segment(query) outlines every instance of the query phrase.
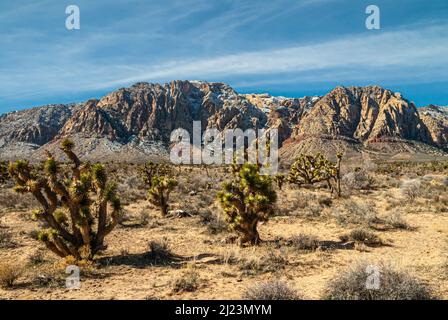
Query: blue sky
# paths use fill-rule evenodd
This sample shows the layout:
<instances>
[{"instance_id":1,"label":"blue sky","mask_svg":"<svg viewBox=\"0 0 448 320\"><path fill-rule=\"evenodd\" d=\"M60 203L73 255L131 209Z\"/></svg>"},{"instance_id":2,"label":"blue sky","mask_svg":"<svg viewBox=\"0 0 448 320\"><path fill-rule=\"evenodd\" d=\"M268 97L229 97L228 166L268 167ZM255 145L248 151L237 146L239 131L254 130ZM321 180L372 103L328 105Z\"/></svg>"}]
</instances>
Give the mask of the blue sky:
<instances>
[{"instance_id":1,"label":"blue sky","mask_svg":"<svg viewBox=\"0 0 448 320\"><path fill-rule=\"evenodd\" d=\"M130 85L137 81L164 82L176 79L190 79L226 82L242 93L261 92L295 97L325 93L337 85L364 85L377 84L399 92L419 106L431 103L448 106L448 0L408 0L404 1L378 0L157 0L142 1L64 0L17 0L0 2L0 113L44 104L76 102L103 95L118 88ZM367 30L365 26L365 9L370 4L376 4L381 10L381 30ZM65 7L73 4L79 6L81 13L81 29L69 31L65 27Z\"/></svg>"}]
</instances>

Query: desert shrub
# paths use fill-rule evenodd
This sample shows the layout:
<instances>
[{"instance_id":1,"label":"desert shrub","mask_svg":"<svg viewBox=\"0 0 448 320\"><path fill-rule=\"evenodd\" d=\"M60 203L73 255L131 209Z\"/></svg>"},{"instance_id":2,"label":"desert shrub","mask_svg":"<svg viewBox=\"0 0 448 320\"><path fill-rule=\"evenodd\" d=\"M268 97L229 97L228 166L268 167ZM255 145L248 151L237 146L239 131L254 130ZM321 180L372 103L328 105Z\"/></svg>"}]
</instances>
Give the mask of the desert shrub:
<instances>
[{"instance_id":1,"label":"desert shrub","mask_svg":"<svg viewBox=\"0 0 448 320\"><path fill-rule=\"evenodd\" d=\"M15 264L8 262L1 262L0 265L0 286L5 287L3 288L12 287L16 281L21 275L23 271L21 267Z\"/></svg>"},{"instance_id":2,"label":"desert shrub","mask_svg":"<svg viewBox=\"0 0 448 320\"><path fill-rule=\"evenodd\" d=\"M31 210L39 205L39 204L32 195L26 194L28 195L18 194L10 188L8 189L6 185L0 189L0 198L1 210L5 211L16 211L14 210L20 211ZM8 183L12 183L11 181Z\"/></svg>"},{"instance_id":3,"label":"desert shrub","mask_svg":"<svg viewBox=\"0 0 448 320\"><path fill-rule=\"evenodd\" d=\"M200 283L200 279L199 274L197 271L193 270L188 270L184 272L173 282L172 288L173 292L192 292L196 291L199 287Z\"/></svg>"},{"instance_id":4,"label":"desert shrub","mask_svg":"<svg viewBox=\"0 0 448 320\"><path fill-rule=\"evenodd\" d=\"M363 229L353 229L348 235L344 235L340 237L342 241L347 241L349 240L354 241L365 244L365 245L370 246L378 246L382 245L382 240L374 233L370 231Z\"/></svg>"},{"instance_id":5,"label":"desert shrub","mask_svg":"<svg viewBox=\"0 0 448 320\"><path fill-rule=\"evenodd\" d=\"M315 196L302 190L287 190L279 194L280 198L278 204L279 202L277 215L287 215L296 216L300 215L309 208L311 202L315 202Z\"/></svg>"},{"instance_id":6,"label":"desert shrub","mask_svg":"<svg viewBox=\"0 0 448 320\"><path fill-rule=\"evenodd\" d=\"M341 196L340 181L340 169L342 156L341 152L337 154L337 163L332 162L326 158L320 153L315 154L317 155L311 155L301 154L297 160L291 166L288 178L288 182L300 186L306 184L310 185L322 182L326 182L332 193L336 191L337 195ZM332 183L333 181L336 186L336 190Z\"/></svg>"},{"instance_id":7,"label":"desert shrub","mask_svg":"<svg viewBox=\"0 0 448 320\"><path fill-rule=\"evenodd\" d=\"M1 185L5 184L8 179L9 179L8 166L6 162L4 161L0 161L0 185Z\"/></svg>"},{"instance_id":8,"label":"desert shrub","mask_svg":"<svg viewBox=\"0 0 448 320\"><path fill-rule=\"evenodd\" d=\"M274 213L274 208L277 197L276 191L272 188L272 182L269 176L260 174L258 166L246 163L240 167L234 180L223 184L223 189L218 194L218 199L224 211L225 220L229 224L230 228L238 233L240 237L240 244L249 243L253 245L259 243L259 234L257 228L259 222L268 220Z\"/></svg>"},{"instance_id":9,"label":"desert shrub","mask_svg":"<svg viewBox=\"0 0 448 320\"><path fill-rule=\"evenodd\" d=\"M431 177L425 176L428 178L423 177L421 180L421 184L419 190L419 197L426 199L428 199L432 201L437 202L443 201L444 197L448 194L448 187L444 185L443 179L438 179Z\"/></svg>"},{"instance_id":10,"label":"desert shrub","mask_svg":"<svg viewBox=\"0 0 448 320\"><path fill-rule=\"evenodd\" d=\"M13 241L12 234L11 232L0 227L0 248L14 248L16 245L17 244Z\"/></svg>"},{"instance_id":11,"label":"desert shrub","mask_svg":"<svg viewBox=\"0 0 448 320\"><path fill-rule=\"evenodd\" d=\"M248 287L243 294L243 299L248 300L296 300L300 299L300 298L296 291L290 287L285 283L281 281L276 280L267 281L256 283Z\"/></svg>"},{"instance_id":12,"label":"desert shrub","mask_svg":"<svg viewBox=\"0 0 448 320\"><path fill-rule=\"evenodd\" d=\"M284 184L286 181L286 176L282 174L276 174L273 179L277 186L279 190L282 190L282 188Z\"/></svg>"},{"instance_id":13,"label":"desert shrub","mask_svg":"<svg viewBox=\"0 0 448 320\"><path fill-rule=\"evenodd\" d=\"M253 255L253 256L246 257L242 258L242 257L237 260L239 270L243 272L244 275L254 275L265 272L264 268L265 264L264 265L265 262L258 256Z\"/></svg>"},{"instance_id":14,"label":"desert shrub","mask_svg":"<svg viewBox=\"0 0 448 320\"><path fill-rule=\"evenodd\" d=\"M145 210L141 210L138 216L138 221L137 223L141 226L147 226L149 222L150 218L149 212Z\"/></svg>"},{"instance_id":15,"label":"desert shrub","mask_svg":"<svg viewBox=\"0 0 448 320\"><path fill-rule=\"evenodd\" d=\"M37 251L30 255L29 258L29 263L32 265L39 265L45 263L46 261L44 252L41 250L37 250Z\"/></svg>"},{"instance_id":16,"label":"desert shrub","mask_svg":"<svg viewBox=\"0 0 448 320\"><path fill-rule=\"evenodd\" d=\"M224 219L216 211L206 210L200 212L201 222L203 224L207 227L208 232L211 234L216 234L224 232L228 229L228 226Z\"/></svg>"},{"instance_id":17,"label":"desert shrub","mask_svg":"<svg viewBox=\"0 0 448 320\"><path fill-rule=\"evenodd\" d=\"M312 204L308 206L305 211L305 216L308 217L313 218L320 217L322 214L323 208L318 204Z\"/></svg>"},{"instance_id":18,"label":"desert shrub","mask_svg":"<svg viewBox=\"0 0 448 320\"><path fill-rule=\"evenodd\" d=\"M266 255L262 258L264 269L265 271L270 272L275 272L285 268L285 267L289 262L287 257L284 251L271 248Z\"/></svg>"},{"instance_id":19,"label":"desert shrub","mask_svg":"<svg viewBox=\"0 0 448 320\"><path fill-rule=\"evenodd\" d=\"M396 212L392 214L387 216L385 219L385 223L392 227L396 229L404 229L406 230L411 228L403 218L401 214L397 212Z\"/></svg>"},{"instance_id":20,"label":"desert shrub","mask_svg":"<svg viewBox=\"0 0 448 320\"><path fill-rule=\"evenodd\" d=\"M237 264L242 259L241 256L241 248L237 246L232 246L234 247L226 248L223 251L221 260L223 264Z\"/></svg>"},{"instance_id":21,"label":"desert shrub","mask_svg":"<svg viewBox=\"0 0 448 320\"><path fill-rule=\"evenodd\" d=\"M328 207L332 207L331 206L333 202L333 201L330 197L322 196L323 197L319 197L318 200L319 205Z\"/></svg>"},{"instance_id":22,"label":"desert shrub","mask_svg":"<svg viewBox=\"0 0 448 320\"><path fill-rule=\"evenodd\" d=\"M333 300L427 300L433 298L431 290L419 280L406 272L396 270L387 266L378 266L379 274L377 287L373 286L371 288L366 284L371 284L372 270L372 266L365 263L360 263L349 269L338 274L329 284L327 288L326 298Z\"/></svg>"},{"instance_id":23,"label":"desert shrub","mask_svg":"<svg viewBox=\"0 0 448 320\"><path fill-rule=\"evenodd\" d=\"M43 227L38 237L46 246L51 251L61 257L73 256L77 259L92 259L94 255L105 248L104 239L114 228L118 222L121 211L121 203L116 194L115 184L109 183L105 167L100 164L91 165L87 163L83 164L73 151L74 143L67 139L61 143L61 150L66 154L72 165L69 172L64 172L59 164L49 152L44 165L44 171L42 175L37 168L30 165L27 161L21 160L10 164L9 171L16 184L15 191L19 193L31 193L41 205L42 209L34 212L35 218L41 221Z\"/></svg>"},{"instance_id":24,"label":"desert shrub","mask_svg":"<svg viewBox=\"0 0 448 320\"><path fill-rule=\"evenodd\" d=\"M66 276L65 272L61 272L58 270L51 269L49 270L45 270L38 273L32 276L31 281L30 281L32 285L38 288L60 288L66 285Z\"/></svg>"},{"instance_id":25,"label":"desert shrub","mask_svg":"<svg viewBox=\"0 0 448 320\"><path fill-rule=\"evenodd\" d=\"M442 184L447 187L448 187L448 176L445 176L442 180Z\"/></svg>"},{"instance_id":26,"label":"desert shrub","mask_svg":"<svg viewBox=\"0 0 448 320\"><path fill-rule=\"evenodd\" d=\"M368 173L361 169L360 169L353 171L346 174L342 177L342 182L345 187L350 190L364 190L371 189L374 183L373 179Z\"/></svg>"},{"instance_id":27,"label":"desert shrub","mask_svg":"<svg viewBox=\"0 0 448 320\"><path fill-rule=\"evenodd\" d=\"M173 254L171 251L170 245L166 239L161 239L163 240L153 240L148 243L149 254L152 260L156 263L164 263L172 260Z\"/></svg>"},{"instance_id":28,"label":"desert shrub","mask_svg":"<svg viewBox=\"0 0 448 320\"><path fill-rule=\"evenodd\" d=\"M235 263L237 263L240 271L245 275L251 276L263 273L274 272L278 272L284 269L289 262L287 257L284 252L278 250L270 249L266 254L262 256L256 255L251 255L247 257L240 257L236 259Z\"/></svg>"},{"instance_id":29,"label":"desert shrub","mask_svg":"<svg viewBox=\"0 0 448 320\"><path fill-rule=\"evenodd\" d=\"M362 165L362 170L364 170L366 172L374 172L378 169L378 165L373 161L372 160L367 158L368 159L364 159Z\"/></svg>"},{"instance_id":30,"label":"desert shrub","mask_svg":"<svg viewBox=\"0 0 448 320\"><path fill-rule=\"evenodd\" d=\"M419 195L420 193L421 183L419 179L412 179L410 180L406 180L402 183L400 188L402 195L406 197L407 199L412 201L416 199Z\"/></svg>"},{"instance_id":31,"label":"desert shrub","mask_svg":"<svg viewBox=\"0 0 448 320\"><path fill-rule=\"evenodd\" d=\"M368 227L370 227L379 221L376 213L376 209L373 203L369 202L362 202L351 200L346 200L343 204L344 214L341 210L337 211L334 211L334 215L337 219L339 223L345 225L349 223L361 225Z\"/></svg>"},{"instance_id":32,"label":"desert shrub","mask_svg":"<svg viewBox=\"0 0 448 320\"><path fill-rule=\"evenodd\" d=\"M294 237L293 238L291 242L292 242L293 247L299 250L308 251L314 251L318 249L320 244L320 241L315 236L301 233L300 234Z\"/></svg>"}]
</instances>

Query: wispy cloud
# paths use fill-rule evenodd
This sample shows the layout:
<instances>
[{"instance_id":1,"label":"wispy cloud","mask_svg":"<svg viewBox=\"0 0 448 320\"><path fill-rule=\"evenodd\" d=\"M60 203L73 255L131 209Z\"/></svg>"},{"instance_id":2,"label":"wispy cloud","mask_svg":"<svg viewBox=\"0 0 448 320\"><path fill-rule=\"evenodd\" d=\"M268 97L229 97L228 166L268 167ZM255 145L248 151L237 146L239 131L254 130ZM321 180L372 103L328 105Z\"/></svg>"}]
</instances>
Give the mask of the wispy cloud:
<instances>
[{"instance_id":1,"label":"wispy cloud","mask_svg":"<svg viewBox=\"0 0 448 320\"><path fill-rule=\"evenodd\" d=\"M424 29L383 33L376 35L347 37L343 39L310 45L279 49L271 49L259 52L247 52L213 58L194 60L183 60L171 61L163 65L149 67L141 66L141 72L136 75L98 84L97 88L110 87L140 81L147 81L171 78L203 78L219 76L227 77L232 76L256 74L263 75L269 74L290 73L327 69L334 69L337 73L339 68L355 68L361 73L367 70L374 70L380 68L408 67L416 70L420 67L428 68L436 66L448 68L448 24ZM373 74L365 74L363 77L367 78Z\"/></svg>"},{"instance_id":2,"label":"wispy cloud","mask_svg":"<svg viewBox=\"0 0 448 320\"><path fill-rule=\"evenodd\" d=\"M252 88L257 85L268 86L303 86L324 81L365 83L370 82L448 82L448 27L442 6L434 5L432 13L424 15L424 20L395 19L392 24L384 22L384 29L377 31L364 30L365 7L358 4L353 16L346 16L349 8L353 7L351 0L258 0L224 0L220 1L196 0L144 1L130 0L127 5L117 1L93 1L77 0L81 8L81 30L72 33L64 29L64 4L53 0L36 3L24 1L20 6L1 3L0 48L0 107L46 101L43 97L80 97L92 92L102 92L141 81L163 82L175 79L199 79L213 81L224 81L239 88ZM416 0L410 4L415 15L418 8ZM347 23L357 20L355 28L346 28Z\"/></svg>"}]
</instances>

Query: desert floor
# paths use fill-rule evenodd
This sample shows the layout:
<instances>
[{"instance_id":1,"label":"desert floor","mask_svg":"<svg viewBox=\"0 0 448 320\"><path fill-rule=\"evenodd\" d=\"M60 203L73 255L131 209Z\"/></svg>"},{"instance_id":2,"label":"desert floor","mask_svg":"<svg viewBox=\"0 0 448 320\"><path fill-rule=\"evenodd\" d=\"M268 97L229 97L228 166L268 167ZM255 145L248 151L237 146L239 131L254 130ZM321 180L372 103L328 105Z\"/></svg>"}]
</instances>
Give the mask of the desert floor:
<instances>
[{"instance_id":1,"label":"desert floor","mask_svg":"<svg viewBox=\"0 0 448 320\"><path fill-rule=\"evenodd\" d=\"M343 198L332 198L327 190L318 188L299 189L288 185L278 192L278 214L258 227L263 243L256 247L240 247L230 241L232 233L225 229L225 224L220 217L221 209L215 200L220 183L229 175L217 169L207 173L201 168L191 168L177 175L181 184L171 198L172 209L183 209L192 215L187 217L161 217L157 209L145 200L146 189L139 179L136 166L111 165L112 176L120 182L120 193L125 202L125 219L106 239L108 247L97 259L94 265L82 266L80 289L65 289L65 263L45 249L44 245L33 239L38 223L29 218L29 212L38 207L31 198L18 196L6 187L0 189L1 231L0 261L13 263L23 271L13 287L0 289L0 298L7 299L241 299L247 287L266 279L280 279L308 299L324 299L328 283L344 270L357 263L386 264L407 272L420 279L431 288L438 297L448 300L448 208L446 179L448 171L416 168L401 168L392 173L373 170L368 173L372 180L368 185L357 189L352 186L344 186ZM380 237L382 244L373 246L359 241L339 240L342 236L359 227ZM317 249L304 250L297 246L296 237L301 234L316 238L320 242ZM419 192L415 197L408 197L403 191L403 182L411 179L420 181ZM196 283L198 288L183 290L179 279ZM150 245L163 249L159 255L151 254Z\"/></svg>"}]
</instances>

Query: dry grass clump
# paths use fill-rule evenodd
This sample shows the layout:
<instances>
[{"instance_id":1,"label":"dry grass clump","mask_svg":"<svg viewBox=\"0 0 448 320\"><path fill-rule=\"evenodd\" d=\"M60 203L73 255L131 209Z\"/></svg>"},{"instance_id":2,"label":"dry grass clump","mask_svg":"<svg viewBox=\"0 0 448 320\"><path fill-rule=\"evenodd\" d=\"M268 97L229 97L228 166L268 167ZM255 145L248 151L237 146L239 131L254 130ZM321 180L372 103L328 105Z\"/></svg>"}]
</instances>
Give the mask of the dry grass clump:
<instances>
[{"instance_id":1,"label":"dry grass clump","mask_svg":"<svg viewBox=\"0 0 448 320\"><path fill-rule=\"evenodd\" d=\"M167 263L171 262L174 255L171 251L168 241L165 239L163 239L159 241L154 240L149 242L148 245L149 252L148 253L149 257L157 264Z\"/></svg>"},{"instance_id":2,"label":"dry grass clump","mask_svg":"<svg viewBox=\"0 0 448 320\"><path fill-rule=\"evenodd\" d=\"M301 299L299 294L287 284L281 281L275 280L271 280L269 281L259 282L252 285L247 288L243 294L243 299L248 300L263 300L267 301L272 300L297 300Z\"/></svg>"},{"instance_id":3,"label":"dry grass clump","mask_svg":"<svg viewBox=\"0 0 448 320\"><path fill-rule=\"evenodd\" d=\"M138 219L137 221L138 225L143 226L147 226L149 222L150 218L149 212L146 210L141 210L138 215Z\"/></svg>"},{"instance_id":4,"label":"dry grass clump","mask_svg":"<svg viewBox=\"0 0 448 320\"><path fill-rule=\"evenodd\" d=\"M4 248L2 249L8 248L12 248L16 247L16 243L14 241L12 237L12 233L9 231L0 227L0 248Z\"/></svg>"},{"instance_id":5,"label":"dry grass clump","mask_svg":"<svg viewBox=\"0 0 448 320\"><path fill-rule=\"evenodd\" d=\"M384 222L391 227L395 229L400 229L407 230L411 229L411 228L408 223L404 220L402 216L399 212L396 212L389 215L384 218Z\"/></svg>"},{"instance_id":6,"label":"dry grass clump","mask_svg":"<svg viewBox=\"0 0 448 320\"><path fill-rule=\"evenodd\" d=\"M45 256L45 252L41 250L37 250L37 251L30 255L29 258L29 263L34 266L36 265L40 265L46 262Z\"/></svg>"},{"instance_id":7,"label":"dry grass clump","mask_svg":"<svg viewBox=\"0 0 448 320\"><path fill-rule=\"evenodd\" d=\"M126 205L134 203L142 199L145 199L147 191L147 188L138 175L136 171L130 169L129 171L127 167L119 169L117 174L113 175L115 180L117 184L117 191L123 204Z\"/></svg>"},{"instance_id":8,"label":"dry grass clump","mask_svg":"<svg viewBox=\"0 0 448 320\"><path fill-rule=\"evenodd\" d=\"M289 189L285 189L284 191L279 194L279 198L278 202L281 203L277 215L291 216L297 216L302 215L310 206L310 202L315 202L315 196L309 193L302 190Z\"/></svg>"},{"instance_id":9,"label":"dry grass clump","mask_svg":"<svg viewBox=\"0 0 448 320\"><path fill-rule=\"evenodd\" d=\"M4 262L0 263L0 286L4 288L8 288L13 287L18 278L20 277L23 272L23 271L22 267L10 262Z\"/></svg>"},{"instance_id":10,"label":"dry grass clump","mask_svg":"<svg viewBox=\"0 0 448 320\"><path fill-rule=\"evenodd\" d=\"M252 276L269 272L275 272L283 270L289 262L287 257L284 251L280 250L269 249L268 252L262 255L258 254L255 250L251 250L250 253L246 253L242 248L236 246L224 251L222 255L222 263L230 265L236 265L244 276Z\"/></svg>"},{"instance_id":11,"label":"dry grass clump","mask_svg":"<svg viewBox=\"0 0 448 320\"><path fill-rule=\"evenodd\" d=\"M381 246L383 243L381 239L374 233L368 230L362 229L353 229L348 235L344 235L340 237L340 240L345 242L348 241L354 241L356 242L365 244L366 246L370 246L372 247L377 246Z\"/></svg>"},{"instance_id":12,"label":"dry grass clump","mask_svg":"<svg viewBox=\"0 0 448 320\"><path fill-rule=\"evenodd\" d=\"M360 169L353 171L346 174L342 177L342 183L348 191L353 190L367 190L372 189L373 186L375 182L371 175L369 174L365 171L361 169Z\"/></svg>"},{"instance_id":13,"label":"dry grass clump","mask_svg":"<svg viewBox=\"0 0 448 320\"><path fill-rule=\"evenodd\" d=\"M228 230L228 226L227 224L221 215L215 210L204 210L200 212L201 223L207 227L207 231L211 234L218 234L224 232Z\"/></svg>"},{"instance_id":14,"label":"dry grass clump","mask_svg":"<svg viewBox=\"0 0 448 320\"><path fill-rule=\"evenodd\" d=\"M41 272L39 273L34 275L30 281L32 285L38 288L60 288L65 286L66 282L66 274L61 272L56 272L52 270Z\"/></svg>"},{"instance_id":15,"label":"dry grass clump","mask_svg":"<svg viewBox=\"0 0 448 320\"><path fill-rule=\"evenodd\" d=\"M36 208L39 204L33 197L29 195L22 195L15 192L10 188L0 188L0 198L1 210L7 211L18 210L30 210Z\"/></svg>"},{"instance_id":16,"label":"dry grass clump","mask_svg":"<svg viewBox=\"0 0 448 320\"><path fill-rule=\"evenodd\" d=\"M401 194L409 200L414 201L420 194L421 183L420 179L410 179L402 182L400 189L401 190Z\"/></svg>"},{"instance_id":17,"label":"dry grass clump","mask_svg":"<svg viewBox=\"0 0 448 320\"><path fill-rule=\"evenodd\" d=\"M430 289L418 279L403 271L396 270L390 267L383 265L377 266L364 263L360 263L340 273L328 284L325 298L333 300L428 300L434 298ZM377 275L375 270L378 270Z\"/></svg>"},{"instance_id":18,"label":"dry grass clump","mask_svg":"<svg viewBox=\"0 0 448 320\"><path fill-rule=\"evenodd\" d=\"M338 210L333 210L333 215L337 220L340 224L344 225L353 224L361 225L365 227L371 227L380 221L377 215L377 210L375 206L372 202L364 201L364 202L348 199L343 202L343 206Z\"/></svg>"},{"instance_id":19,"label":"dry grass clump","mask_svg":"<svg viewBox=\"0 0 448 320\"><path fill-rule=\"evenodd\" d=\"M179 277L175 279L172 285L172 290L177 293L180 292L192 292L196 291L199 287L200 283L200 279L199 274L197 271L193 270L188 270L184 272L179 276Z\"/></svg>"},{"instance_id":20,"label":"dry grass clump","mask_svg":"<svg viewBox=\"0 0 448 320\"><path fill-rule=\"evenodd\" d=\"M314 251L318 249L320 244L320 242L316 236L300 233L300 234L294 237L291 242L293 247L301 251Z\"/></svg>"}]
</instances>

